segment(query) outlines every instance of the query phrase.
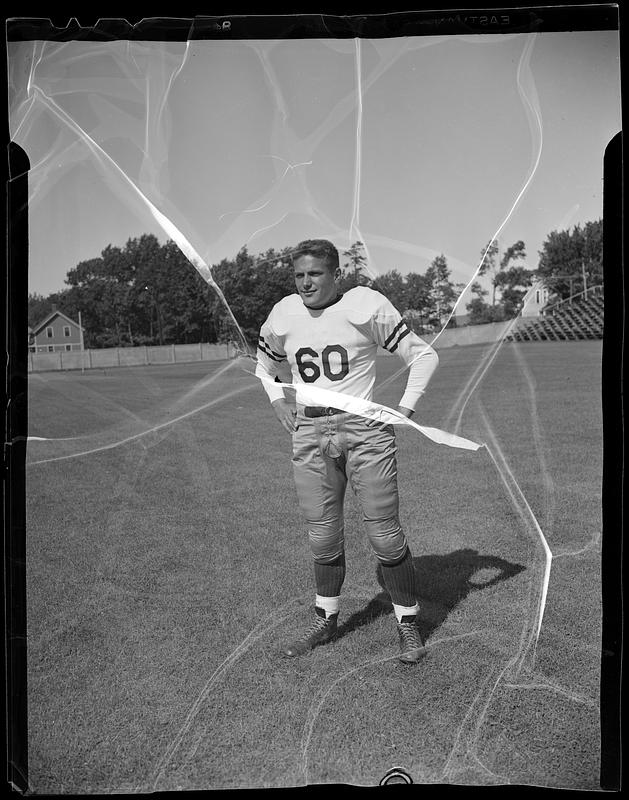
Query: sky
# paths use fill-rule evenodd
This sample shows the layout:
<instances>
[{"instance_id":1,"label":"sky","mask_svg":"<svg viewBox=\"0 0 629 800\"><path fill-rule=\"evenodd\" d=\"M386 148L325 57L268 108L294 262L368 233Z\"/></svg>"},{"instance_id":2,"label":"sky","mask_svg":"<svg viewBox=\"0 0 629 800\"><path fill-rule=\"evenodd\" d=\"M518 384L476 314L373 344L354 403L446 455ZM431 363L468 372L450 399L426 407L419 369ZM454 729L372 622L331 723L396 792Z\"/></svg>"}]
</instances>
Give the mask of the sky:
<instances>
[{"instance_id":1,"label":"sky","mask_svg":"<svg viewBox=\"0 0 629 800\"><path fill-rule=\"evenodd\" d=\"M82 260L97 257L104 248L147 233L183 242L209 266L234 255L245 245L253 254L292 245L304 238L328 237L342 250L358 239L365 243L372 277L390 270L424 272L436 255L445 254L455 282L471 281L486 243L496 234L502 250L521 238L527 249L526 265L533 269L547 233L602 218L602 165L605 146L620 129L619 45L617 31L474 36L430 36L369 40L9 43L10 135L29 155L29 291L44 295L63 289L66 273Z\"/></svg>"}]
</instances>

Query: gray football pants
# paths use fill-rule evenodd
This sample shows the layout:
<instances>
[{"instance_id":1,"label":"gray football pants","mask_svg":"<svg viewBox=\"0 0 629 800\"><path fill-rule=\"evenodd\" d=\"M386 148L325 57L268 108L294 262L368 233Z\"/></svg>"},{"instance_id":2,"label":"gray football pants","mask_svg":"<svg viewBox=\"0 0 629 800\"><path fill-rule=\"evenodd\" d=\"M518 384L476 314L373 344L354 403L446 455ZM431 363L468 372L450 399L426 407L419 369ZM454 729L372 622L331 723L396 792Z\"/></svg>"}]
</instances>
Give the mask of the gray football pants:
<instances>
[{"instance_id":1,"label":"gray football pants","mask_svg":"<svg viewBox=\"0 0 629 800\"><path fill-rule=\"evenodd\" d=\"M344 552L344 499L348 480L359 502L367 535L377 558L384 563L395 563L406 554L407 542L399 520L395 431L392 425L369 427L363 418L345 412L316 418L306 418L298 405L297 430L293 435L293 471L300 508L307 522L309 539L314 560L320 563L332 562Z\"/></svg>"}]
</instances>

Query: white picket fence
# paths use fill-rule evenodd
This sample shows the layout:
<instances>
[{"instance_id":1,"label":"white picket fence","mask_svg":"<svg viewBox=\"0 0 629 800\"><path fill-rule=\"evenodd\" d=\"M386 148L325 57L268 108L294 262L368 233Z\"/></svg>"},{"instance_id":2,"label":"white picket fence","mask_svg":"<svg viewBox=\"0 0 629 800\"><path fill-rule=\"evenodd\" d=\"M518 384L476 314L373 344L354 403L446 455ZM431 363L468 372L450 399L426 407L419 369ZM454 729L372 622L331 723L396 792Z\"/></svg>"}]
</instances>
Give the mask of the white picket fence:
<instances>
[{"instance_id":1,"label":"white picket fence","mask_svg":"<svg viewBox=\"0 0 629 800\"><path fill-rule=\"evenodd\" d=\"M230 344L200 344L114 348L79 351L62 351L51 353L29 353L28 372L104 368L222 360L234 357L236 348ZM437 350L449 347L494 342L504 337L511 322L506 322L468 326L443 330L434 346ZM433 335L426 335L425 339L429 342L433 339Z\"/></svg>"},{"instance_id":2,"label":"white picket fence","mask_svg":"<svg viewBox=\"0 0 629 800\"><path fill-rule=\"evenodd\" d=\"M215 344L199 343L194 344L94 349L82 351L63 351L43 353L35 353L29 352L28 367L29 372L90 369L146 365L168 364L229 359L235 355L235 350L232 344Z\"/></svg>"}]
</instances>

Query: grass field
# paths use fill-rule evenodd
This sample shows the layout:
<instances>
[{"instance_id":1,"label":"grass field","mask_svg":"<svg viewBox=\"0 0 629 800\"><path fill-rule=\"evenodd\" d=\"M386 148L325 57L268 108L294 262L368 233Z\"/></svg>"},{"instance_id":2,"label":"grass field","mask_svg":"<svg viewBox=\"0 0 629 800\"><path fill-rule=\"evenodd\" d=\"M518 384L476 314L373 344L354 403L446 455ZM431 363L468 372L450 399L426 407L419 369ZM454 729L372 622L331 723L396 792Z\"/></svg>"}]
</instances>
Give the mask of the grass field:
<instances>
[{"instance_id":1,"label":"grass field","mask_svg":"<svg viewBox=\"0 0 629 800\"><path fill-rule=\"evenodd\" d=\"M600 342L504 345L468 399L475 372L488 353L481 345L440 351L441 364L417 413L418 423L454 430L489 446L473 452L438 446L409 428L398 429L401 511L420 581L421 622L428 654L418 667L400 665L392 607L380 584L353 497L348 496L346 527L348 570L337 641L296 660L282 659L279 645L310 620L314 588L308 545L292 485L289 443L256 380L235 365L206 363L74 373L43 373L30 376L29 436L27 480L29 779L34 794L275 787L330 783L376 785L390 767L403 767L415 782L485 785L506 783L584 789L599 787L600 558L602 447ZM404 376L387 385L375 399L393 405L401 394ZM553 554L547 597L542 594L546 558L542 536ZM382 379L399 367L397 359L382 357L378 367Z\"/></svg>"}]
</instances>

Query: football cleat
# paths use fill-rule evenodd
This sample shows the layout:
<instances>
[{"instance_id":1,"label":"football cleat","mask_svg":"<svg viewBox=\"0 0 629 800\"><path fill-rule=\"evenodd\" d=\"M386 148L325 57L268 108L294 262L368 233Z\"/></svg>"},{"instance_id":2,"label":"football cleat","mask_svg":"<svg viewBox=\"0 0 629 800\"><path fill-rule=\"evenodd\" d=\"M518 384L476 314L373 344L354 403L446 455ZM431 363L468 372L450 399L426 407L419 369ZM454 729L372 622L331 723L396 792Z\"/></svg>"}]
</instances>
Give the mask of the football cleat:
<instances>
[{"instance_id":1,"label":"football cleat","mask_svg":"<svg viewBox=\"0 0 629 800\"><path fill-rule=\"evenodd\" d=\"M283 649L283 654L289 657L293 657L304 654L318 645L326 643L333 639L337 632L337 623L338 613L326 618L324 609L315 608L315 618L310 626L299 639L291 643Z\"/></svg>"},{"instance_id":2,"label":"football cleat","mask_svg":"<svg viewBox=\"0 0 629 800\"><path fill-rule=\"evenodd\" d=\"M419 630L416 623L417 619L415 615L402 616L401 622L397 622L397 628L399 636L400 648L399 660L405 663L411 664L417 662L426 654Z\"/></svg>"}]
</instances>

